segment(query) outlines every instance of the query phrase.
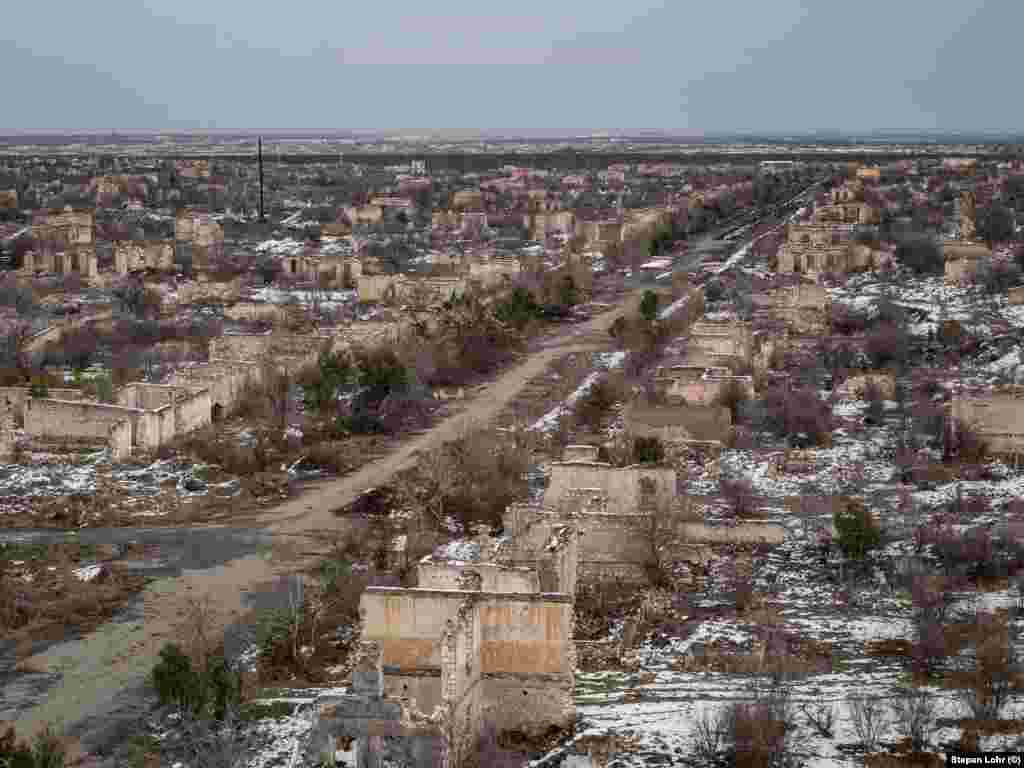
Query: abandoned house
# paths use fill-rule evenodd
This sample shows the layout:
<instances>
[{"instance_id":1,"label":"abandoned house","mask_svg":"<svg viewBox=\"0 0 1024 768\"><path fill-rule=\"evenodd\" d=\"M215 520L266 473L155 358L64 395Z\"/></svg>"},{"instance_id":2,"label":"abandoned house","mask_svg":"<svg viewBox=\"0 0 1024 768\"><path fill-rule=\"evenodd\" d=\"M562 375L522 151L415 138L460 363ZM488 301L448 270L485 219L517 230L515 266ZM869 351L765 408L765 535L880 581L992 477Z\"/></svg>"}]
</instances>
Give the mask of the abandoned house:
<instances>
[{"instance_id":1,"label":"abandoned house","mask_svg":"<svg viewBox=\"0 0 1024 768\"><path fill-rule=\"evenodd\" d=\"M321 702L307 746L307 758L318 759L324 751L335 753L339 742L347 746L360 766L400 765L406 768L474 765L478 757L480 739L487 732L515 732L536 736L555 728L569 729L575 720L574 687L573 605L578 554L577 531L571 526L556 526L534 553L531 565L510 565L499 562L447 561L429 557L418 563L416 588L368 587L361 598L362 647L352 678L352 694ZM551 576L545 585L542 572Z\"/></svg>"},{"instance_id":2,"label":"abandoned house","mask_svg":"<svg viewBox=\"0 0 1024 768\"><path fill-rule=\"evenodd\" d=\"M75 210L68 206L61 210L49 212L41 216L39 222L32 225L33 248L23 255L22 271L30 275L40 271L67 274L77 271L83 278L92 279L98 275L98 265L95 247L95 213L91 210Z\"/></svg>"},{"instance_id":3,"label":"abandoned house","mask_svg":"<svg viewBox=\"0 0 1024 768\"><path fill-rule=\"evenodd\" d=\"M970 282L976 276L981 265L992 258L992 252L984 243L971 242L964 240L948 240L943 243L944 273L945 282L951 284Z\"/></svg>"},{"instance_id":4,"label":"abandoned house","mask_svg":"<svg viewBox=\"0 0 1024 768\"><path fill-rule=\"evenodd\" d=\"M155 450L178 436L210 424L212 409L209 388L135 383L121 388L116 394L116 403L103 403L81 400L67 400L52 398L28 398L24 401L23 419L25 430L30 436L46 439L61 438L90 439L105 443L110 449L115 460L127 458L136 448Z\"/></svg>"},{"instance_id":5,"label":"abandoned house","mask_svg":"<svg viewBox=\"0 0 1024 768\"><path fill-rule=\"evenodd\" d=\"M676 495L677 473L672 467L651 464L617 467L598 461L598 448L594 446L567 446L562 461L552 463L549 485L540 503L511 504L503 516L504 540L495 558L510 565L525 564L557 527L572 525L579 531L578 578L584 581L618 579L642 581L646 578L654 547L666 544L671 529L675 534L675 554L678 558L703 560L707 543L730 541L767 541L778 543L784 539L784 529L770 522L750 520L728 528L707 525L692 514L687 514L686 501ZM543 590L545 575L541 570Z\"/></svg>"},{"instance_id":6,"label":"abandoned house","mask_svg":"<svg viewBox=\"0 0 1024 768\"><path fill-rule=\"evenodd\" d=\"M114 241L113 248L115 271L122 275L138 271L154 270L167 272L175 270L175 241L171 239L164 240L136 240Z\"/></svg>"},{"instance_id":7,"label":"abandoned house","mask_svg":"<svg viewBox=\"0 0 1024 768\"><path fill-rule=\"evenodd\" d=\"M851 242L852 225L815 224L788 224L785 244L779 253L777 269L780 273L804 274L813 278L824 272L847 272L877 268L880 255L865 244Z\"/></svg>"}]
</instances>

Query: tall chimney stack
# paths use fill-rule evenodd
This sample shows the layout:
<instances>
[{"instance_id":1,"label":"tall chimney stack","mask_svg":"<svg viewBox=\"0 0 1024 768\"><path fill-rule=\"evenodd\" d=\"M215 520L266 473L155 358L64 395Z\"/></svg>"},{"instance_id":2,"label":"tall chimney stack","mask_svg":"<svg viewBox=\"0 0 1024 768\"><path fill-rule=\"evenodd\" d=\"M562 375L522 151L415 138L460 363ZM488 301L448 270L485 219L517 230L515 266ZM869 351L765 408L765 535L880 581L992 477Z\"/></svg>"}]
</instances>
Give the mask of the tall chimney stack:
<instances>
[{"instance_id":1,"label":"tall chimney stack","mask_svg":"<svg viewBox=\"0 0 1024 768\"><path fill-rule=\"evenodd\" d=\"M259 219L261 223L265 223L264 210L264 179L263 164L262 141L261 135L258 139L258 158L259 180Z\"/></svg>"}]
</instances>

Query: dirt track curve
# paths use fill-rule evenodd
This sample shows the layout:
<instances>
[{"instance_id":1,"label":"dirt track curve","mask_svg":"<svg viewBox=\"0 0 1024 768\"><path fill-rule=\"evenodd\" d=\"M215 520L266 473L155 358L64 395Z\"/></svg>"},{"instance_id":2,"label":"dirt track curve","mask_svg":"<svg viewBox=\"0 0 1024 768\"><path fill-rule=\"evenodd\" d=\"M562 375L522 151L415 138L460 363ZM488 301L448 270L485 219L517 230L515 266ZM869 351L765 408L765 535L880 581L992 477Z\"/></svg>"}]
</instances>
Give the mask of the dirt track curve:
<instances>
[{"instance_id":1,"label":"dirt track curve","mask_svg":"<svg viewBox=\"0 0 1024 768\"><path fill-rule=\"evenodd\" d=\"M457 438L466 428L484 424L495 418L531 379L541 374L554 359L565 354L607 348L607 331L616 318L636 309L641 291L635 290L623 297L617 307L593 319L557 332L542 347L489 383L464 409L403 444L393 452L351 474L313 486L303 494L245 521L245 525L265 530L283 545L273 560L257 554L229 561L213 569L183 572L180 577L161 579L150 584L143 595L144 617L137 621L110 622L76 644L74 655L61 655L61 645L22 662L35 669L60 673L60 679L37 706L22 713L14 725L19 737L29 737L50 722L63 729L87 719L102 718L120 707L119 693L140 683L156 662L161 645L173 636L186 613L190 597L209 596L219 613L217 631L222 631L247 611L243 598L248 591L264 588L279 575L296 571L318 556L311 533L338 530L342 524L331 511L352 501L364 489L384 484L396 473L413 464L417 453L436 450L443 443Z\"/></svg>"}]
</instances>

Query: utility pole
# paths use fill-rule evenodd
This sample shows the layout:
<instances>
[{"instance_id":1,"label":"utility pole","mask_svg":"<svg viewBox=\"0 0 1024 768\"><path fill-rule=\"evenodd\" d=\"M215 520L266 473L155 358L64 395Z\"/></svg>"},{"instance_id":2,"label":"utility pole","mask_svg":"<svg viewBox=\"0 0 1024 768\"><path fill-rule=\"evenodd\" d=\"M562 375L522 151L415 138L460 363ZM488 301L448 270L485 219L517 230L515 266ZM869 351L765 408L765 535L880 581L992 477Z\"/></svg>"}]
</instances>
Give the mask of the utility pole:
<instances>
[{"instance_id":1,"label":"utility pole","mask_svg":"<svg viewBox=\"0 0 1024 768\"><path fill-rule=\"evenodd\" d=\"M260 223L265 223L264 210L264 180L263 165L262 142L261 135L258 139L258 162L259 184L259 219Z\"/></svg>"}]
</instances>

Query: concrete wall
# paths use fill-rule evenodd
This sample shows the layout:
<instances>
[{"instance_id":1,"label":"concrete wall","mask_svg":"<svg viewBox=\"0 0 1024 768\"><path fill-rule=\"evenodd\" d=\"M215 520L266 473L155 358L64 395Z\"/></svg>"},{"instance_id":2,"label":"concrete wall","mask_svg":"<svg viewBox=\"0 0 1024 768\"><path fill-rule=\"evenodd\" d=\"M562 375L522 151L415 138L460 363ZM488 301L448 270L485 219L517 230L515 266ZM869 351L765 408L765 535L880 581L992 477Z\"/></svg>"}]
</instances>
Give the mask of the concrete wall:
<instances>
[{"instance_id":1,"label":"concrete wall","mask_svg":"<svg viewBox=\"0 0 1024 768\"><path fill-rule=\"evenodd\" d=\"M250 384L259 384L262 379L262 370L259 364L252 363L215 360L211 362L182 368L174 372L168 380L169 384L179 386L199 386L209 390L211 409L219 405L226 416L233 411Z\"/></svg>"},{"instance_id":2,"label":"concrete wall","mask_svg":"<svg viewBox=\"0 0 1024 768\"><path fill-rule=\"evenodd\" d=\"M17 425L24 424L25 403L31 399L31 390L27 387L0 387L0 404L10 408ZM66 400L81 400L83 396L82 390L66 388L49 388L48 393L49 399Z\"/></svg>"},{"instance_id":3,"label":"concrete wall","mask_svg":"<svg viewBox=\"0 0 1024 768\"><path fill-rule=\"evenodd\" d=\"M130 445L147 445L154 432L159 433L159 428L149 420L144 412L113 405L46 399L28 399L25 406L25 430L29 435L41 437L78 437L108 440L111 436L111 427L124 421L129 424ZM118 441L124 439L120 427L117 433Z\"/></svg>"},{"instance_id":4,"label":"concrete wall","mask_svg":"<svg viewBox=\"0 0 1024 768\"><path fill-rule=\"evenodd\" d=\"M575 722L575 710L572 679L562 675L550 676L487 675L483 681L483 696L482 719L499 731L518 731L537 734L546 732L550 726L568 728Z\"/></svg>"},{"instance_id":5,"label":"concrete wall","mask_svg":"<svg viewBox=\"0 0 1024 768\"><path fill-rule=\"evenodd\" d=\"M282 305L269 302L239 301L223 308L225 317L237 321L254 322L264 320L272 322L280 322L286 319L288 315L286 308Z\"/></svg>"},{"instance_id":6,"label":"concrete wall","mask_svg":"<svg viewBox=\"0 0 1024 768\"><path fill-rule=\"evenodd\" d=\"M125 386L118 392L117 399L119 405L153 412L156 417L154 421L159 437L155 439L158 446L172 440L179 436L203 427L210 423L212 402L209 388L189 388L172 385L156 385L141 383L134 383Z\"/></svg>"},{"instance_id":7,"label":"concrete wall","mask_svg":"<svg viewBox=\"0 0 1024 768\"><path fill-rule=\"evenodd\" d=\"M505 593L531 593L540 591L539 577L536 568L516 567L509 567L494 563L465 563L422 561L417 564L417 587L427 589L459 589L463 575L467 570L479 574L481 578L481 589L486 592Z\"/></svg>"},{"instance_id":8,"label":"concrete wall","mask_svg":"<svg viewBox=\"0 0 1024 768\"><path fill-rule=\"evenodd\" d=\"M848 377L839 390L844 395L859 398L863 397L867 386L871 383L878 387L884 399L891 400L895 397L896 382L893 374L885 372L869 372Z\"/></svg>"},{"instance_id":9,"label":"concrete wall","mask_svg":"<svg viewBox=\"0 0 1024 768\"><path fill-rule=\"evenodd\" d=\"M744 521L732 526L713 526L700 522L687 522L680 525L680 533L684 540L691 543L706 544L741 543L746 544L762 543L767 544L782 544L785 540L785 528L780 524L769 521Z\"/></svg>"},{"instance_id":10,"label":"concrete wall","mask_svg":"<svg viewBox=\"0 0 1024 768\"><path fill-rule=\"evenodd\" d=\"M649 538L650 518L647 514L618 515L589 512L574 515L571 522L578 530L578 563L579 577L588 580L624 578L628 580L642 580L646 578L644 567L651 555ZM686 546L729 543L756 543L779 544L785 540L785 527L770 521L744 521L734 526L716 526L677 518L677 535ZM515 537L517 548L509 554L513 560L527 560L543 549L564 517L553 509L526 505L511 505L503 517L506 532Z\"/></svg>"},{"instance_id":11,"label":"concrete wall","mask_svg":"<svg viewBox=\"0 0 1024 768\"><path fill-rule=\"evenodd\" d=\"M624 416L627 430L632 436L657 437L667 442L695 440L725 440L731 428L731 417L728 409L715 407L662 405L646 406L636 403L627 406Z\"/></svg>"},{"instance_id":12,"label":"concrete wall","mask_svg":"<svg viewBox=\"0 0 1024 768\"><path fill-rule=\"evenodd\" d=\"M442 640L442 664L441 687L448 718L448 764L453 766L468 765L477 754L482 727L482 713L483 697L481 653L481 616L472 600L465 600L460 608L456 618L449 622Z\"/></svg>"},{"instance_id":13,"label":"concrete wall","mask_svg":"<svg viewBox=\"0 0 1024 768\"><path fill-rule=\"evenodd\" d=\"M360 608L363 624L363 639L380 643L386 674L389 667L397 667L395 673L441 667L441 641L448 621L456 618L459 609L465 599L473 596L480 612L482 673L519 673L572 674L565 651L572 638L571 598L563 595L539 594L499 594L470 591L411 589L372 586L363 593Z\"/></svg>"},{"instance_id":14,"label":"concrete wall","mask_svg":"<svg viewBox=\"0 0 1024 768\"><path fill-rule=\"evenodd\" d=\"M575 515L574 519L578 528L578 555L581 569L596 563L623 563L642 564L649 557L649 543L637 534L649 519L645 514L616 514L587 513ZM507 510L503 519L507 531L513 535L524 553L542 552L552 535L553 530L563 518L554 510L523 505L514 505Z\"/></svg>"},{"instance_id":15,"label":"concrete wall","mask_svg":"<svg viewBox=\"0 0 1024 768\"><path fill-rule=\"evenodd\" d=\"M127 241L114 241L113 246L113 252L116 272L122 275L135 270L152 269L167 271L174 271L174 240L129 240Z\"/></svg>"},{"instance_id":16,"label":"concrete wall","mask_svg":"<svg viewBox=\"0 0 1024 768\"><path fill-rule=\"evenodd\" d=\"M726 386L734 383L739 385L749 399L753 399L755 395L753 380L751 376L711 376L695 380L679 379L667 377L656 379L656 384L660 393L670 400L684 401L689 404L704 406L712 405Z\"/></svg>"},{"instance_id":17,"label":"concrete wall","mask_svg":"<svg viewBox=\"0 0 1024 768\"><path fill-rule=\"evenodd\" d=\"M697 321L690 327L690 341L693 346L711 354L726 356L732 356L749 363L753 352L753 331L749 323Z\"/></svg>"},{"instance_id":18,"label":"concrete wall","mask_svg":"<svg viewBox=\"0 0 1024 768\"><path fill-rule=\"evenodd\" d=\"M654 491L648 502L654 504L669 502L675 496L676 475L674 469L665 467L649 467L639 466L620 468L597 462L552 462L549 483L543 498L543 505L557 507L565 502L573 489L596 489L607 496L607 511L613 514L636 513L643 501L642 496L641 479L648 480L653 483Z\"/></svg>"},{"instance_id":19,"label":"concrete wall","mask_svg":"<svg viewBox=\"0 0 1024 768\"><path fill-rule=\"evenodd\" d=\"M955 419L968 426L977 430L986 442L991 453L1016 456L1024 452L1024 397L1019 389L997 392L984 397L958 397L952 401L950 409Z\"/></svg>"}]
</instances>

